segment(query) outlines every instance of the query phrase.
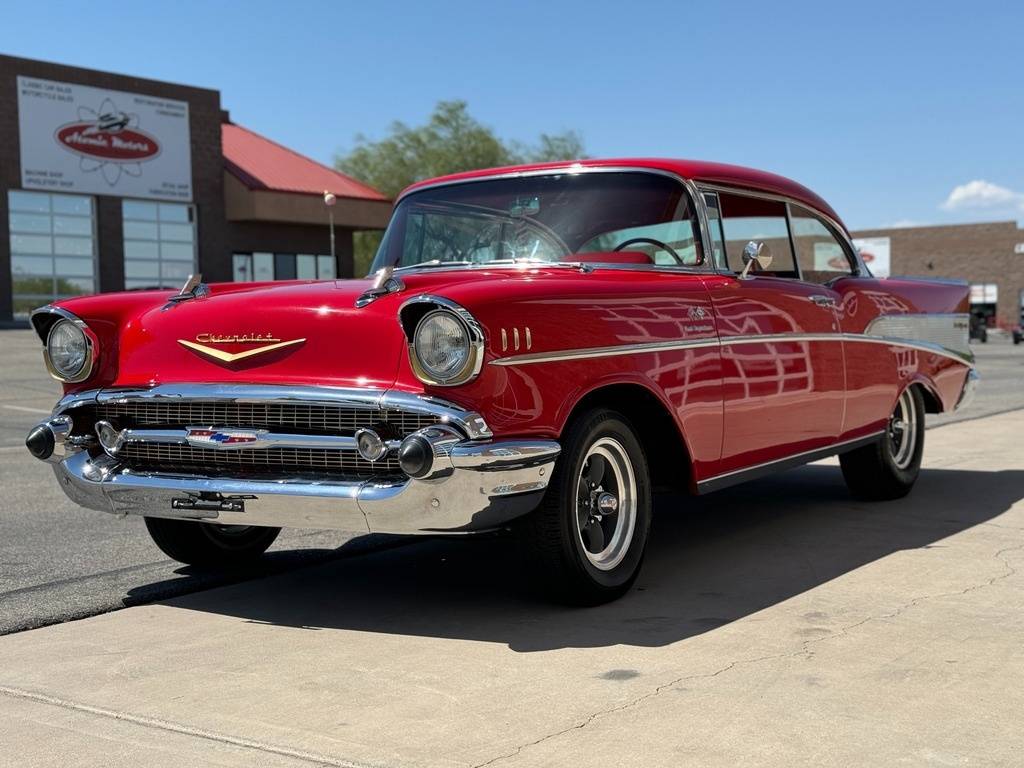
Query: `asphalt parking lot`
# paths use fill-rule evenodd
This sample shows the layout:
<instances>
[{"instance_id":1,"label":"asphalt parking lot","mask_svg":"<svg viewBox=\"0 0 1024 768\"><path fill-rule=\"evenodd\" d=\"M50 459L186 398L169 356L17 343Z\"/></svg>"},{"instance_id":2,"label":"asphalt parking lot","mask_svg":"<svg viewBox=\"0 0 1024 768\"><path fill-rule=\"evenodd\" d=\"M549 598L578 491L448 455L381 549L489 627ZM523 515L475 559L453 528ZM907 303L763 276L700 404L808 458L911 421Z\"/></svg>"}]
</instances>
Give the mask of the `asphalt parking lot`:
<instances>
[{"instance_id":1,"label":"asphalt parking lot","mask_svg":"<svg viewBox=\"0 0 1024 768\"><path fill-rule=\"evenodd\" d=\"M264 569L237 577L194 573L160 557L137 522L76 510L53 484L50 469L27 456L21 444L25 431L51 408L58 389L43 373L37 344L27 331L0 332L6 362L0 380L0 630L11 633L0 639L0 743L32 765L113 765L650 765L699 763L703 765L1019 765L1024 743L1018 724L1024 698L1024 555L1024 410L1024 349L998 340L975 347L984 384L974 408L929 433L924 475L908 501L872 505L850 501L831 461L699 499L660 498L650 556L635 592L610 607L571 611L537 603L518 588L517 561L504 541L424 541L395 549L393 540L348 539L344 534L300 531L281 537Z\"/></svg>"}]
</instances>

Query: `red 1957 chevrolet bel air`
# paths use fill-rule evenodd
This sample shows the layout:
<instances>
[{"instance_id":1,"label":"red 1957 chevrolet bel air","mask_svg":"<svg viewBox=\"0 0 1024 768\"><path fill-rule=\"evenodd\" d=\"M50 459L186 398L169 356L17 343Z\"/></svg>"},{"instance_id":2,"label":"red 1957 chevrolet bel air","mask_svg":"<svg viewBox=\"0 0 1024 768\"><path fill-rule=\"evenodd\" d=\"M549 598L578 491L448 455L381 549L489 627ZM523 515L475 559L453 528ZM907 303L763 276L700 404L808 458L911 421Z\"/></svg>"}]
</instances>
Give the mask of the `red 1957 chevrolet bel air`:
<instances>
[{"instance_id":1,"label":"red 1957 chevrolet bel air","mask_svg":"<svg viewBox=\"0 0 1024 768\"><path fill-rule=\"evenodd\" d=\"M474 172L417 183L400 195L368 280L206 285L192 278L179 294L160 291L99 295L57 302L32 314L50 373L64 383L65 396L26 440L29 451L52 465L61 488L79 505L110 513L143 515L155 543L171 557L190 564L236 564L260 556L283 526L332 527L356 531L449 534L511 528L521 535L537 582L563 599L593 604L621 596L637 577L648 538L654 486L677 485L699 494L837 453L850 491L861 497L890 500L910 492L921 468L925 413L946 412L967 402L977 379L968 345L968 287L959 282L871 277L834 210L813 192L785 178L719 163L642 159L553 164Z\"/></svg>"}]
</instances>

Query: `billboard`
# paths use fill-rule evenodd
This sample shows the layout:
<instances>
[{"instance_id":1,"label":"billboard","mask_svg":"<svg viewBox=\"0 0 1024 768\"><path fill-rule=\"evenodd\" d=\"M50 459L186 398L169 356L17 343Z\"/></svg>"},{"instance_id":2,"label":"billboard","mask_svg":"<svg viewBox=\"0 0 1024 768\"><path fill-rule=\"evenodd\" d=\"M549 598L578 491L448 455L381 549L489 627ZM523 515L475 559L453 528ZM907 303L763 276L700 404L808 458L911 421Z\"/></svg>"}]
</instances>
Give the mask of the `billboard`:
<instances>
[{"instance_id":1,"label":"billboard","mask_svg":"<svg viewBox=\"0 0 1024 768\"><path fill-rule=\"evenodd\" d=\"M189 116L188 103L156 97L18 76L18 112L22 187L28 190L94 194L191 202L192 192Z\"/></svg>"},{"instance_id":2,"label":"billboard","mask_svg":"<svg viewBox=\"0 0 1024 768\"><path fill-rule=\"evenodd\" d=\"M891 242L889 237L871 237L867 238L853 238L853 244L858 250L864 262L875 277L889 277L891 273Z\"/></svg>"}]
</instances>

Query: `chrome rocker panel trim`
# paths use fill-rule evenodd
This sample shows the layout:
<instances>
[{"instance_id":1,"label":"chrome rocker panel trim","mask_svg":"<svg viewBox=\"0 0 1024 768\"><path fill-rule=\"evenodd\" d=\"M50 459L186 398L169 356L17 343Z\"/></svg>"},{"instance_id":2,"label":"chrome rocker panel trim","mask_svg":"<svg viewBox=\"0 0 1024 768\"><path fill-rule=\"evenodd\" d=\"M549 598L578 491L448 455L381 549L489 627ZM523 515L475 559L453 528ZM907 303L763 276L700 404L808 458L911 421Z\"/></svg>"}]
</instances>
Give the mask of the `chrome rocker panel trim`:
<instances>
[{"instance_id":1,"label":"chrome rocker panel trim","mask_svg":"<svg viewBox=\"0 0 1024 768\"><path fill-rule=\"evenodd\" d=\"M884 431L870 433L864 436L801 452L766 462L738 469L708 478L697 483L697 494L704 494L767 476L776 472L800 466L877 442L885 435Z\"/></svg>"},{"instance_id":2,"label":"chrome rocker panel trim","mask_svg":"<svg viewBox=\"0 0 1024 768\"><path fill-rule=\"evenodd\" d=\"M341 481L296 478L260 479L133 471L109 456L90 457L89 452L77 452L52 465L58 482L70 499L83 507L120 515L131 514L220 524L339 529L366 533L466 533L496 529L535 508L548 484L560 448L557 442L546 440L461 441L452 448L447 464L428 479L361 480Z\"/></svg>"}]
</instances>

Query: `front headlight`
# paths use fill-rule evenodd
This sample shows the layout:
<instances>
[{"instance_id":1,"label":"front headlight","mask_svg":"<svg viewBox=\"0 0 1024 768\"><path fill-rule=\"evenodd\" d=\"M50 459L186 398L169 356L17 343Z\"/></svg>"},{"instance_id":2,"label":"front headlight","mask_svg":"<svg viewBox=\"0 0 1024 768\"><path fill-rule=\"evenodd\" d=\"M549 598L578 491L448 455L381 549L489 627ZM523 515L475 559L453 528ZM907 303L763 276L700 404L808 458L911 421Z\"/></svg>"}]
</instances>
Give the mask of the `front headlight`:
<instances>
[{"instance_id":1,"label":"front headlight","mask_svg":"<svg viewBox=\"0 0 1024 768\"><path fill-rule=\"evenodd\" d=\"M482 353L482 334L473 322L473 327L455 312L444 307L429 312L420 319L413 334L411 355L414 372L423 382L445 386L451 386L467 382L479 372Z\"/></svg>"},{"instance_id":2,"label":"front headlight","mask_svg":"<svg viewBox=\"0 0 1024 768\"><path fill-rule=\"evenodd\" d=\"M84 331L77 323L67 319L62 319L53 325L48 334L46 345L46 361L52 375L60 380L72 383L85 380L91 373L93 358L91 343Z\"/></svg>"}]
</instances>

